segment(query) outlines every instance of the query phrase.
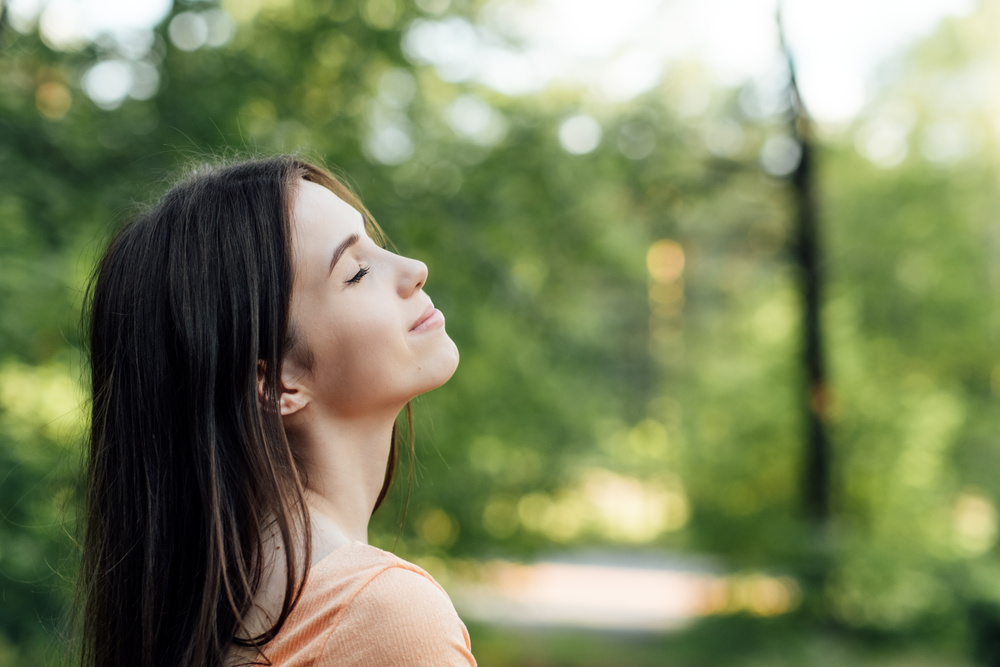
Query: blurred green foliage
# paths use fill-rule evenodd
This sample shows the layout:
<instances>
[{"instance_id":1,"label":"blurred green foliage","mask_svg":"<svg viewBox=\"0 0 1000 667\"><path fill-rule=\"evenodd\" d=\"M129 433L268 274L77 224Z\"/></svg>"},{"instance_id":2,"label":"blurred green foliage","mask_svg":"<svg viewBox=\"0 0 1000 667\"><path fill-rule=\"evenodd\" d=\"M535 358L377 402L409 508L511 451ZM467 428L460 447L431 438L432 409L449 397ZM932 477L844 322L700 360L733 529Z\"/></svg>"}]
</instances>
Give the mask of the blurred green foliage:
<instances>
[{"instance_id":1,"label":"blurred green foliage","mask_svg":"<svg viewBox=\"0 0 1000 667\"><path fill-rule=\"evenodd\" d=\"M80 443L85 422L79 310L86 279L110 232L182 165L209 157L299 150L345 172L402 252L424 259L430 270L428 287L463 355L460 371L448 385L417 402L418 476L397 552L432 558L529 557L555 549L614 543L719 555L728 565L809 577L819 557L829 558L829 578L817 592L821 614L776 626L741 620L710 623L686 639L656 641L636 648L634 664L660 664L655 656L673 656L682 664L919 664L966 664L962 655L998 664L991 638L1000 628L996 506L1000 475L996 293L999 288L996 99L977 92L996 71L1000 2L985 0L972 18L948 22L898 63L864 117L822 139L819 190L828 279L824 316L831 369L835 471L834 516L821 557L800 511L799 304L788 249L790 203L785 182L762 171L757 159L766 140L785 132L784 110L764 115L749 102L760 91L719 87L696 63L669 69L657 88L629 102L602 102L571 88L512 98L472 82L452 83L404 54L404 37L417 20L444 20L399 0L224 2L236 22L232 40L190 51L176 48L167 28L178 14L210 11L210 4L178 0L147 51L131 59L111 36L62 50L47 45L33 25L4 26L0 38L0 591L0 665L56 663L65 646L74 567ZM153 91L99 107L83 91L88 70L107 60L154 69ZM533 659L510 648L532 646L494 629L474 627L483 664L622 664L595 649L586 658L539 647ZM558 143L560 122L581 111L600 121L604 140L587 155L570 155ZM829 654L828 628L911 642L902 657L847 646ZM887 122L904 129L903 155L889 155L870 140ZM450 119L460 104L488 111L485 129L466 133ZM736 642L758 633L797 641L746 644L754 657L713 646L713 635ZM372 539L390 547L397 532L398 511L377 516ZM422 2L474 23L482 2ZM707 103L694 113L681 102L702 96Z\"/></svg>"}]
</instances>

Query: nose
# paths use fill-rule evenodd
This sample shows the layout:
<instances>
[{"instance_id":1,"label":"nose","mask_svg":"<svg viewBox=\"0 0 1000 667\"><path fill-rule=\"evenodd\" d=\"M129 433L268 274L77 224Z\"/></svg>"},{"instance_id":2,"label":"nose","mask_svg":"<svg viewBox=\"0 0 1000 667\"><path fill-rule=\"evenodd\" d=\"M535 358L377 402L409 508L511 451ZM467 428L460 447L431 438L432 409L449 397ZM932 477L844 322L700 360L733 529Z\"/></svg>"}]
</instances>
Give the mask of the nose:
<instances>
[{"instance_id":1,"label":"nose","mask_svg":"<svg viewBox=\"0 0 1000 667\"><path fill-rule=\"evenodd\" d=\"M398 289L401 297L407 298L421 289L425 283L427 278L428 272L427 266L421 261L414 259L400 256L400 260L401 266L399 276Z\"/></svg>"}]
</instances>

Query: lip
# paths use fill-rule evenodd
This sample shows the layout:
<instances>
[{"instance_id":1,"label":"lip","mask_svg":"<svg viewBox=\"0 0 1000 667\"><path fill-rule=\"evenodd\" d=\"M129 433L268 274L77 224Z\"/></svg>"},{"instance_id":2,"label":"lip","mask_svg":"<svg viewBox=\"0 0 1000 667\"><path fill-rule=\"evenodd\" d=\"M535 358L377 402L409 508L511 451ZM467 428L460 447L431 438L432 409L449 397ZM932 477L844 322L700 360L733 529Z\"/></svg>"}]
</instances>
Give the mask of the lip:
<instances>
[{"instance_id":1,"label":"lip","mask_svg":"<svg viewBox=\"0 0 1000 667\"><path fill-rule=\"evenodd\" d=\"M444 325L444 317L440 310L437 310L432 303L428 303L428 305L416 322L412 326L409 331L415 333L439 327Z\"/></svg>"}]
</instances>

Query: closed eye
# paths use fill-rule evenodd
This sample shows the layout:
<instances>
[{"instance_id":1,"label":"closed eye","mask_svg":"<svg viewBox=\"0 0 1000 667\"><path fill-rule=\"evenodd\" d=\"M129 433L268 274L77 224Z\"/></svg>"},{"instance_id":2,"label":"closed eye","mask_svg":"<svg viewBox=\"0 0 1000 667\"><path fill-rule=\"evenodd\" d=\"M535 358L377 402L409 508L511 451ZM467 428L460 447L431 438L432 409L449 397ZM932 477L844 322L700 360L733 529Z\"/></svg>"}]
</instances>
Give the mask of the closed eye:
<instances>
[{"instance_id":1,"label":"closed eye","mask_svg":"<svg viewBox=\"0 0 1000 667\"><path fill-rule=\"evenodd\" d=\"M361 266L356 274L350 279L346 282L349 284L359 283L363 277L367 275L370 271L370 267L366 266Z\"/></svg>"}]
</instances>

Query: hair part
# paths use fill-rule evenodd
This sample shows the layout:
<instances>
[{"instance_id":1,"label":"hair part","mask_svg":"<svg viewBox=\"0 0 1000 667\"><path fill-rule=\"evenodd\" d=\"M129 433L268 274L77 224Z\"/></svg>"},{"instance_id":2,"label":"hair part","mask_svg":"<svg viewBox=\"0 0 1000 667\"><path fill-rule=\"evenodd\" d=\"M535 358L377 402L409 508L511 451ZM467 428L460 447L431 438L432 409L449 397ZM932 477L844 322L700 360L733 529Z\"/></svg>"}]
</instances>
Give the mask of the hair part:
<instances>
[{"instance_id":1,"label":"hair part","mask_svg":"<svg viewBox=\"0 0 1000 667\"><path fill-rule=\"evenodd\" d=\"M310 520L303 493L305 483L277 411L283 356L291 351L306 355L288 318L292 286L291 204L302 179L324 186L363 213L369 234L383 245L386 237L357 197L331 173L295 157L283 156L199 169L165 194L158 203L118 232L93 274L86 298L85 325L89 346L92 396L85 509L85 532L79 592L82 605L82 664L89 667L217 666L235 644L260 648L278 632L296 603L310 560ZM285 555L285 594L275 624L257 636L249 636L245 622L267 565L264 547L269 538L281 540ZM394 427L392 447L376 509L387 495L397 466L400 430Z\"/></svg>"}]
</instances>

